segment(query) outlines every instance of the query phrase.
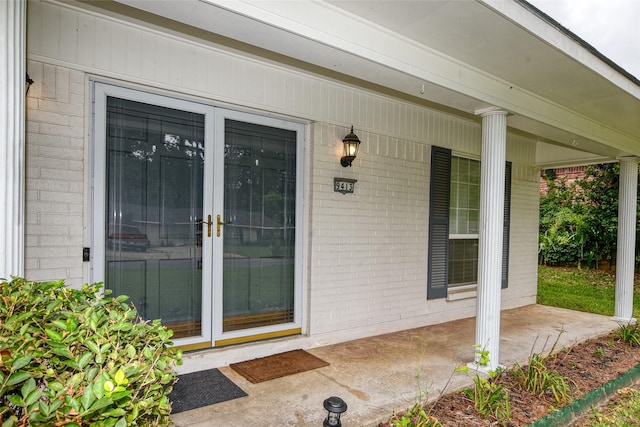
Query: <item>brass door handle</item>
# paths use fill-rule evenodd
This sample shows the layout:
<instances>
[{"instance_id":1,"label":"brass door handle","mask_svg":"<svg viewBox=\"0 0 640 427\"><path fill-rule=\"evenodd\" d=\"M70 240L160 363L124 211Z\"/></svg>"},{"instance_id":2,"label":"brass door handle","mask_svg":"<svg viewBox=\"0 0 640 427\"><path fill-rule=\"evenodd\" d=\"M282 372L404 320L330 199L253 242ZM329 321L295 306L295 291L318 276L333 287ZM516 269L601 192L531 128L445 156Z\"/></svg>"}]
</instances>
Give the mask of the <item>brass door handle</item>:
<instances>
[{"instance_id":1,"label":"brass door handle","mask_svg":"<svg viewBox=\"0 0 640 427\"><path fill-rule=\"evenodd\" d=\"M211 229L213 224L211 215L208 215L208 221L196 221L196 224L200 225L201 224L207 224L207 228L208 232L207 233L208 237L211 237Z\"/></svg>"},{"instance_id":2,"label":"brass door handle","mask_svg":"<svg viewBox=\"0 0 640 427\"><path fill-rule=\"evenodd\" d=\"M220 237L221 226L224 225L232 224L232 222L230 221L225 221L227 222L221 221L221 215L217 215L217 237Z\"/></svg>"}]
</instances>

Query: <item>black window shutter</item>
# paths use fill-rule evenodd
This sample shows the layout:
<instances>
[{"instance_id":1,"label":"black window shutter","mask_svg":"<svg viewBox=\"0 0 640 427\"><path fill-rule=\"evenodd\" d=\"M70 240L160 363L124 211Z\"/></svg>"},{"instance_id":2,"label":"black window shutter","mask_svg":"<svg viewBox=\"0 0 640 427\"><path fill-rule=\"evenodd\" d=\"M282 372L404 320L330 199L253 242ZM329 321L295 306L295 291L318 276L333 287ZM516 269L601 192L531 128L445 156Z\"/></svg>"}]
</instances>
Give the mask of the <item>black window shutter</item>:
<instances>
[{"instance_id":1,"label":"black window shutter","mask_svg":"<svg viewBox=\"0 0 640 427\"><path fill-rule=\"evenodd\" d=\"M451 156L451 150L432 145L431 154L429 220L428 274L427 299L443 298L447 296L448 270L449 224L450 190Z\"/></svg>"},{"instance_id":2,"label":"black window shutter","mask_svg":"<svg viewBox=\"0 0 640 427\"><path fill-rule=\"evenodd\" d=\"M506 162L505 173L505 183L504 206L503 242L502 267L502 277L501 286L503 289L508 287L509 254L510 230L510 216L511 196L512 162Z\"/></svg>"}]
</instances>

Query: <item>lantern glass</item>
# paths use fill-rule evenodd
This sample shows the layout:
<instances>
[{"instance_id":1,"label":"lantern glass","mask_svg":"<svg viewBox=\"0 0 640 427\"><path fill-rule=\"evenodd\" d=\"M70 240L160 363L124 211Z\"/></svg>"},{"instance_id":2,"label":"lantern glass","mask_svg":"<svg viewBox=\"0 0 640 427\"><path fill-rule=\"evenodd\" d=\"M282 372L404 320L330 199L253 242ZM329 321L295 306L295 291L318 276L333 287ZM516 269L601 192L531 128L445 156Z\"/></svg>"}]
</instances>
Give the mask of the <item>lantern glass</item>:
<instances>
[{"instance_id":1,"label":"lantern glass","mask_svg":"<svg viewBox=\"0 0 640 427\"><path fill-rule=\"evenodd\" d=\"M327 425L330 426L338 426L340 423L340 414L329 412L327 418Z\"/></svg>"},{"instance_id":2,"label":"lantern glass","mask_svg":"<svg viewBox=\"0 0 640 427\"><path fill-rule=\"evenodd\" d=\"M349 141L344 143L344 155L346 156L355 157L357 156L358 148L358 144L354 141Z\"/></svg>"}]
</instances>

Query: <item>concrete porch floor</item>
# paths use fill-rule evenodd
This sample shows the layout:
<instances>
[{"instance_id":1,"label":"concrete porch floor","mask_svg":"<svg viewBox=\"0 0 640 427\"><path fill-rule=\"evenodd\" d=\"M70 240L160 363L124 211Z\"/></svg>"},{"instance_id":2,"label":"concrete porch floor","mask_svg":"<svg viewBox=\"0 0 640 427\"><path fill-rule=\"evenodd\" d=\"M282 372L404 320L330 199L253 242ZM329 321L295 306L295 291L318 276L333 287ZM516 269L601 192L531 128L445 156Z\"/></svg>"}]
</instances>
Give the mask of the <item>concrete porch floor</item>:
<instances>
[{"instance_id":1,"label":"concrete porch floor","mask_svg":"<svg viewBox=\"0 0 640 427\"><path fill-rule=\"evenodd\" d=\"M309 426L320 427L326 414L322 406L324 399L334 395L340 397L349 405L341 420L344 427L372 427L388 419L394 411L403 411L413 406L421 390L425 391L430 399L435 399L448 383L447 392L472 384L471 376L454 372L455 368L472 360L475 334L475 317L460 320L305 350L328 362L330 366L253 385L227 366L219 369L247 393L245 397L173 415L172 419L178 427L195 426ZM558 338L557 349L606 333L618 327L609 317L537 305L531 305L503 311L501 317L500 363L510 368L515 362L525 363L532 352L547 352Z\"/></svg>"}]
</instances>

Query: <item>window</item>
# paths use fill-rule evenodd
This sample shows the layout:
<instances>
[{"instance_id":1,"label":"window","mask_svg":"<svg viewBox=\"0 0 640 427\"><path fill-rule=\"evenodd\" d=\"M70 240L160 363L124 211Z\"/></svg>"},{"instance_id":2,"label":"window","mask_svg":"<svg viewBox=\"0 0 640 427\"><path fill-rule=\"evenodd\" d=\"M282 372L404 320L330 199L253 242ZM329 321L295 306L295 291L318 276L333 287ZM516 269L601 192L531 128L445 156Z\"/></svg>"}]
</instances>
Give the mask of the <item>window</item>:
<instances>
[{"instance_id":1,"label":"window","mask_svg":"<svg viewBox=\"0 0 640 427\"><path fill-rule=\"evenodd\" d=\"M448 286L457 286L477 283L478 257L478 235L479 213L480 183L480 162L465 158L452 156L451 161L449 230Z\"/></svg>"},{"instance_id":2,"label":"window","mask_svg":"<svg viewBox=\"0 0 640 427\"><path fill-rule=\"evenodd\" d=\"M428 266L427 299L446 298L449 287L477 284L480 183L480 161L452 156L451 150L434 146L431 153ZM508 270L511 182L511 163L507 162L505 172L505 194L502 287L507 287Z\"/></svg>"}]
</instances>

